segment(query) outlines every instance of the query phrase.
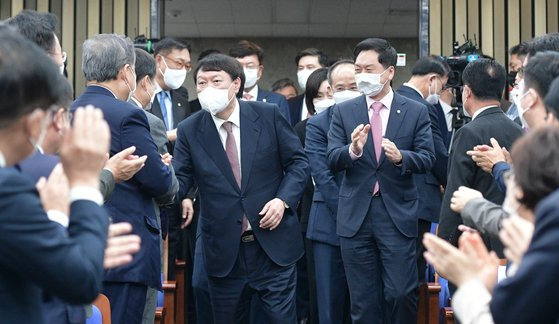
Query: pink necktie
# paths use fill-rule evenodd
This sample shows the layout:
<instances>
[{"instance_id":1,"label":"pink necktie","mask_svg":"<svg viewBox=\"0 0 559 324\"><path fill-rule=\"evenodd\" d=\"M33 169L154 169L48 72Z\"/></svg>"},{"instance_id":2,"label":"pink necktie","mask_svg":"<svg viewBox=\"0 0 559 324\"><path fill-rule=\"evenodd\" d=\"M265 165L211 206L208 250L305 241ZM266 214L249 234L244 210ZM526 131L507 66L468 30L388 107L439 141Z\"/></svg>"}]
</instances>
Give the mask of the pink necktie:
<instances>
[{"instance_id":1,"label":"pink necktie","mask_svg":"<svg viewBox=\"0 0 559 324\"><path fill-rule=\"evenodd\" d=\"M382 148L382 119L380 115L380 110L385 106L380 102L375 102L371 105L371 109L373 109L373 113L370 120L371 130L373 137L373 141L375 152L377 162L379 162ZM378 178L375 183L373 191L374 196L379 190Z\"/></svg>"},{"instance_id":2,"label":"pink necktie","mask_svg":"<svg viewBox=\"0 0 559 324\"><path fill-rule=\"evenodd\" d=\"M254 98L253 97L252 95L248 93L244 93L243 95L243 99L246 101L250 101Z\"/></svg>"},{"instance_id":3,"label":"pink necktie","mask_svg":"<svg viewBox=\"0 0 559 324\"><path fill-rule=\"evenodd\" d=\"M228 121L223 123L222 127L226 130L227 134L226 143L226 154L230 164L236 181L239 188L241 188L241 178L239 161L238 156L238 152L236 143L235 138L232 131L232 123ZM246 230L248 225L247 226L248 221L247 220L246 215L243 215L242 232L243 234Z\"/></svg>"}]
</instances>

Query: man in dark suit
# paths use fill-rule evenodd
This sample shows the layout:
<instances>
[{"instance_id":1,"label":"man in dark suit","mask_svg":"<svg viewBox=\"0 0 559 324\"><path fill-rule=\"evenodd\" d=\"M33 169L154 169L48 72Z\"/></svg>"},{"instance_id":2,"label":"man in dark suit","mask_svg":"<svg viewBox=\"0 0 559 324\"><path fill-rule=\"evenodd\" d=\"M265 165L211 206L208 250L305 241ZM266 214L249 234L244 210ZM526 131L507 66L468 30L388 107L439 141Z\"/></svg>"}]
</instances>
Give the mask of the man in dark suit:
<instances>
[{"instance_id":1,"label":"man in dark suit","mask_svg":"<svg viewBox=\"0 0 559 324\"><path fill-rule=\"evenodd\" d=\"M463 73L462 77L464 85L462 95L465 111L472 117L472 121L459 129L454 137L450 153L450 158L448 170L449 175L441 209L440 220L438 235L456 246L461 232L457 229L459 225L463 223L459 214L451 210L450 205L452 194L461 186L466 186L481 192L485 198L500 205L505 197L498 188L490 174L483 171L466 153L477 145L490 144L490 139L494 138L503 146L509 149L516 138L522 135L522 129L515 123L505 116L499 106L501 94L504 88L506 78L504 68L498 63L492 60L482 59L468 64ZM489 247L499 252L502 248L500 242L484 238Z\"/></svg>"},{"instance_id":2,"label":"man in dark suit","mask_svg":"<svg viewBox=\"0 0 559 324\"><path fill-rule=\"evenodd\" d=\"M103 271L103 255L107 237L108 217L101 207L102 199L98 189L98 177L103 165L109 142L109 132L100 112L91 108L77 110L73 129L65 134L60 157L67 177L66 181L61 168L45 183L39 185L39 192L33 183L11 167L30 155L43 142L48 125L52 122L53 106L62 100L62 78L57 67L41 49L20 35L4 27L0 27L0 55L1 61L0 82L5 90L0 97L3 104L0 108L0 219L2 224L0 236L0 284L1 298L0 316L5 323L44 323L42 305L44 292L70 303L90 303L96 298L101 288ZM49 216L70 219L68 231L56 223L49 220Z\"/></svg>"},{"instance_id":3,"label":"man in dark suit","mask_svg":"<svg viewBox=\"0 0 559 324\"><path fill-rule=\"evenodd\" d=\"M200 223L204 263L207 271L215 323L229 323L247 320L252 295L256 292L262 301L271 323L292 323L296 322L295 301L295 263L304 253L297 217L293 210L302 192L309 172L308 163L301 146L291 127L278 111L266 103L238 101L234 95L243 89L244 75L241 65L233 58L219 54L206 57L200 63L195 72L199 100L204 111L193 116L179 125L174 161L175 170L180 183L179 199L183 199L195 181L199 187L201 200Z\"/></svg>"},{"instance_id":4,"label":"man in dark suit","mask_svg":"<svg viewBox=\"0 0 559 324\"><path fill-rule=\"evenodd\" d=\"M247 101L257 101L270 103L278 106L282 115L290 122L290 113L288 103L284 97L274 92L264 90L257 85L258 81L262 76L264 68L263 62L264 58L264 52L262 48L256 44L246 40L242 40L229 50L229 55L237 59L243 67L246 80L243 91L243 99Z\"/></svg>"},{"instance_id":5,"label":"man in dark suit","mask_svg":"<svg viewBox=\"0 0 559 324\"><path fill-rule=\"evenodd\" d=\"M328 66L328 58L321 50L314 48L308 48L298 53L295 58L295 62L297 66L297 77L299 86L302 90L302 94L288 100L291 121L291 125L294 126L301 121L309 117L307 111L304 95L305 88L307 80L311 73L320 68Z\"/></svg>"},{"instance_id":6,"label":"man in dark suit","mask_svg":"<svg viewBox=\"0 0 559 324\"><path fill-rule=\"evenodd\" d=\"M397 57L396 50L384 39L370 38L358 43L354 50L357 87L366 95L336 105L328 137L328 163L333 172L345 171L339 195L337 227L337 233L340 237L341 250L350 293L352 319L354 323L380 323L387 321L394 323L414 323L417 317L417 269L415 255L416 250L418 193L412 175L416 173L424 173L432 168L435 159L428 112L425 106L393 92L389 82L393 79Z\"/></svg>"},{"instance_id":7,"label":"man in dark suit","mask_svg":"<svg viewBox=\"0 0 559 324\"><path fill-rule=\"evenodd\" d=\"M308 157L315 188L310 213L307 235L311 245L314 261L316 284L319 323L343 323L349 320L349 312L346 312L346 302L349 298L347 283L341 253L339 239L336 233L336 220L338 207L339 191L344 172L334 173L328 168L327 156L328 136L334 108L330 107L324 112L307 119L305 152ZM353 62L349 60L342 60L333 64L328 70L328 80L337 103L343 103L342 99L361 94L356 89L355 70Z\"/></svg>"},{"instance_id":8,"label":"man in dark suit","mask_svg":"<svg viewBox=\"0 0 559 324\"><path fill-rule=\"evenodd\" d=\"M446 186L448 157L448 150L443 140L438 112L442 111L433 105L438 103L438 96L447 82L449 69L441 58L436 56L427 56L418 60L412 70L412 78L397 90L398 94L425 105L428 109L430 120L436 159L433 168L424 174L414 174L414 179L419 195L419 204L417 212L418 220L418 235L416 245L416 252L419 280L420 284L426 281L426 264L423 254L424 248L421 242L424 233L430 232L431 223L438 223L441 203L441 187Z\"/></svg>"},{"instance_id":9,"label":"man in dark suit","mask_svg":"<svg viewBox=\"0 0 559 324\"><path fill-rule=\"evenodd\" d=\"M125 320L136 323L141 322L146 300L147 287L161 288L160 237L160 228L156 217L152 199L165 203L171 203L179 186L173 180L171 169L163 163L149 131L149 126L145 112L127 102L136 88L136 80L134 70L135 56L133 44L129 39L117 35L101 34L88 39L84 44L83 63L84 75L88 85L83 94L73 103L72 107L83 106L93 104L102 110L111 130L111 155L131 145L136 147L137 154L147 156L145 166L130 180L116 185L113 194L104 206L114 221L127 221L133 225L133 232L142 238L142 248L131 263L123 267L106 271L104 281L104 291L111 303L111 316L114 322L120 323Z\"/></svg>"}]
</instances>

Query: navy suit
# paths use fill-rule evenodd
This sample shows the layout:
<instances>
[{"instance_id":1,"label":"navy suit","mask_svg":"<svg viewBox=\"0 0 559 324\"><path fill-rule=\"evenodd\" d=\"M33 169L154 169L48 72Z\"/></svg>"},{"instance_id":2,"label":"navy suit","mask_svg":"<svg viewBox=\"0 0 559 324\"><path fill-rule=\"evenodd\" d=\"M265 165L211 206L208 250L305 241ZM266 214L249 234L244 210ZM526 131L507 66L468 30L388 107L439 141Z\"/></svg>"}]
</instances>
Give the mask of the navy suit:
<instances>
[{"instance_id":1,"label":"navy suit","mask_svg":"<svg viewBox=\"0 0 559 324\"><path fill-rule=\"evenodd\" d=\"M301 116L304 99L304 94L302 94L288 100L290 115L291 124L293 127L302 120L302 114Z\"/></svg>"},{"instance_id":2,"label":"navy suit","mask_svg":"<svg viewBox=\"0 0 559 324\"><path fill-rule=\"evenodd\" d=\"M259 88L258 89L257 101L270 103L275 104L279 107L281 113L289 123L291 121L289 106L287 101L283 95L274 92L263 90Z\"/></svg>"},{"instance_id":3,"label":"navy suit","mask_svg":"<svg viewBox=\"0 0 559 324\"><path fill-rule=\"evenodd\" d=\"M237 184L214 122L211 115L205 111L193 115L179 125L173 164L180 184L179 199L183 199L196 181L200 194L200 225L204 263L208 276L215 323L233 322L239 302L242 313L247 310L250 303L250 291L257 290L266 307L272 322L288 322L295 319L294 299L295 283L294 264L303 254L303 245L297 218L293 210L302 193L309 173L308 162L298 139L287 122L273 106L265 103L239 101L240 125L241 188ZM285 212L280 224L275 230L262 229L258 226L260 218L259 213L265 204L274 198L280 198L290 206ZM243 213L251 224L256 241L248 243L240 243ZM276 283L282 287L282 292L262 293ZM245 266L254 267L251 278L246 278ZM260 278L260 283L250 282L251 288L246 281ZM278 302L285 302L284 307L276 306Z\"/></svg>"},{"instance_id":4,"label":"navy suit","mask_svg":"<svg viewBox=\"0 0 559 324\"><path fill-rule=\"evenodd\" d=\"M83 200L74 201L70 207L70 224L67 231L58 224L49 220L42 206L34 183L13 169L0 168L0 253L0 317L4 323L41 323L45 321L41 307L44 292L69 303L80 304L91 303L97 296L101 289L103 274L103 258L107 237L108 217L105 211L94 202Z\"/></svg>"},{"instance_id":5,"label":"navy suit","mask_svg":"<svg viewBox=\"0 0 559 324\"><path fill-rule=\"evenodd\" d=\"M47 295L42 305L44 318L46 323L77 323L81 323L85 322L85 310L83 305L72 305L64 302L58 298ZM59 157L54 155L43 154L36 150L31 156L17 164L15 168L19 171L33 183L35 183L42 177L48 178L53 169L60 161Z\"/></svg>"},{"instance_id":6,"label":"navy suit","mask_svg":"<svg viewBox=\"0 0 559 324\"><path fill-rule=\"evenodd\" d=\"M147 286L161 289L160 230L153 204L154 197L160 203L171 203L177 190L177 183L173 181L171 169L162 162L156 146L150 134L148 122L145 112L131 104L117 99L107 89L97 86L88 86L83 93L72 105L72 109L80 106L93 105L101 109L111 131L111 140L110 155L115 154L132 145L136 147L135 154L140 156L147 155L147 159L143 168L129 180L116 184L113 194L105 203L105 208L114 222L128 222L132 224L134 234L140 235L141 241L141 249L134 257L133 261L127 265L106 271L105 276L105 292L111 303L111 316L114 322L119 323L125 320L139 323L143 312ZM123 292L129 292L130 296L123 296ZM130 287L124 288L128 283Z\"/></svg>"},{"instance_id":7,"label":"navy suit","mask_svg":"<svg viewBox=\"0 0 559 324\"><path fill-rule=\"evenodd\" d=\"M333 172L346 171L340 189L338 208L337 233L340 237L343 261L350 290L352 320L356 323L367 323L387 321L395 323L414 323L417 316L417 268L415 260L415 242L418 231L417 211L418 205L418 191L412 175L416 173L424 173L432 168L435 158L428 111L425 106L394 93L384 137L395 143L402 155L401 165L397 166L386 158L383 150L377 163L371 132L368 137L361 157L353 161L350 155L351 134L359 124L370 124L366 97L361 96L335 106L328 138L328 158L329 166ZM372 196L376 180L379 184L380 195Z\"/></svg>"},{"instance_id":8,"label":"navy suit","mask_svg":"<svg viewBox=\"0 0 559 324\"><path fill-rule=\"evenodd\" d=\"M559 267L559 210L557 202L559 198L559 191L555 191L537 204L535 212L535 227L532 239L515 275L504 280L495 287L490 305L491 313L495 324L508 323L517 323L521 324L536 323L559 323L559 300L556 295L559 288L559 277L556 272Z\"/></svg>"},{"instance_id":9,"label":"navy suit","mask_svg":"<svg viewBox=\"0 0 559 324\"><path fill-rule=\"evenodd\" d=\"M308 156L315 187L310 213L307 231L307 237L312 243L314 259L317 294L319 323L341 323L345 322L344 311L348 291L346 278L342 260L339 239L336 233L336 217L338 208L339 188L341 184L344 172L333 173L328 167L326 155L328 143L328 133L330 126L334 107L330 107L325 111L308 119L305 152Z\"/></svg>"},{"instance_id":10,"label":"navy suit","mask_svg":"<svg viewBox=\"0 0 559 324\"><path fill-rule=\"evenodd\" d=\"M431 228L431 223L438 223L439 216L442 197L440 187L446 185L448 157L448 149L445 144L440 126L440 122L436 107L428 102L414 89L403 84L397 91L401 95L422 104L426 106L428 110L431 123L431 127L436 160L433 168L424 174L414 174L414 180L418 189L419 197L419 204L417 214L419 219L418 223L417 254L417 261L419 281L425 283L425 278L426 262L423 256L424 247L421 241L425 232L429 232ZM448 135L445 125L445 135Z\"/></svg>"}]
</instances>

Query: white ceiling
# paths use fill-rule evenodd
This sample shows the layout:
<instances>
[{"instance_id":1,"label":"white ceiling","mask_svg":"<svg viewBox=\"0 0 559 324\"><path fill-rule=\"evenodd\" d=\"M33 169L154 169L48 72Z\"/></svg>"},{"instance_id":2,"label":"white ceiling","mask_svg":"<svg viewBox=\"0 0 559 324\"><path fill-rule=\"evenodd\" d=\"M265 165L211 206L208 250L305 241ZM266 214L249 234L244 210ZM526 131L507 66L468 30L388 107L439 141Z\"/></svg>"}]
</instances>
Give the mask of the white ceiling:
<instances>
[{"instance_id":1,"label":"white ceiling","mask_svg":"<svg viewBox=\"0 0 559 324\"><path fill-rule=\"evenodd\" d=\"M412 0L258 0L165 0L165 19L164 32L165 36L184 37L301 37L368 37L372 36L396 38L418 37L418 1Z\"/></svg>"}]
</instances>

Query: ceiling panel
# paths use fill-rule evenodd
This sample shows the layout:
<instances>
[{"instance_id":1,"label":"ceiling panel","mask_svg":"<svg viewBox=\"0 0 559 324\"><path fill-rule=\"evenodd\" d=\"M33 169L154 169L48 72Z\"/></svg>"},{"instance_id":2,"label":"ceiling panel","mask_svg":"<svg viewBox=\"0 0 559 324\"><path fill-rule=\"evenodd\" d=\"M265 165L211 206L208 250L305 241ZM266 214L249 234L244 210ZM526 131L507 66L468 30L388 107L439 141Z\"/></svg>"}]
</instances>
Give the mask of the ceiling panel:
<instances>
[{"instance_id":1,"label":"ceiling panel","mask_svg":"<svg viewBox=\"0 0 559 324\"><path fill-rule=\"evenodd\" d=\"M322 38L333 37L417 37L418 15L418 2L413 0L257 0L165 0L165 32L169 35L187 37L316 37Z\"/></svg>"}]
</instances>

